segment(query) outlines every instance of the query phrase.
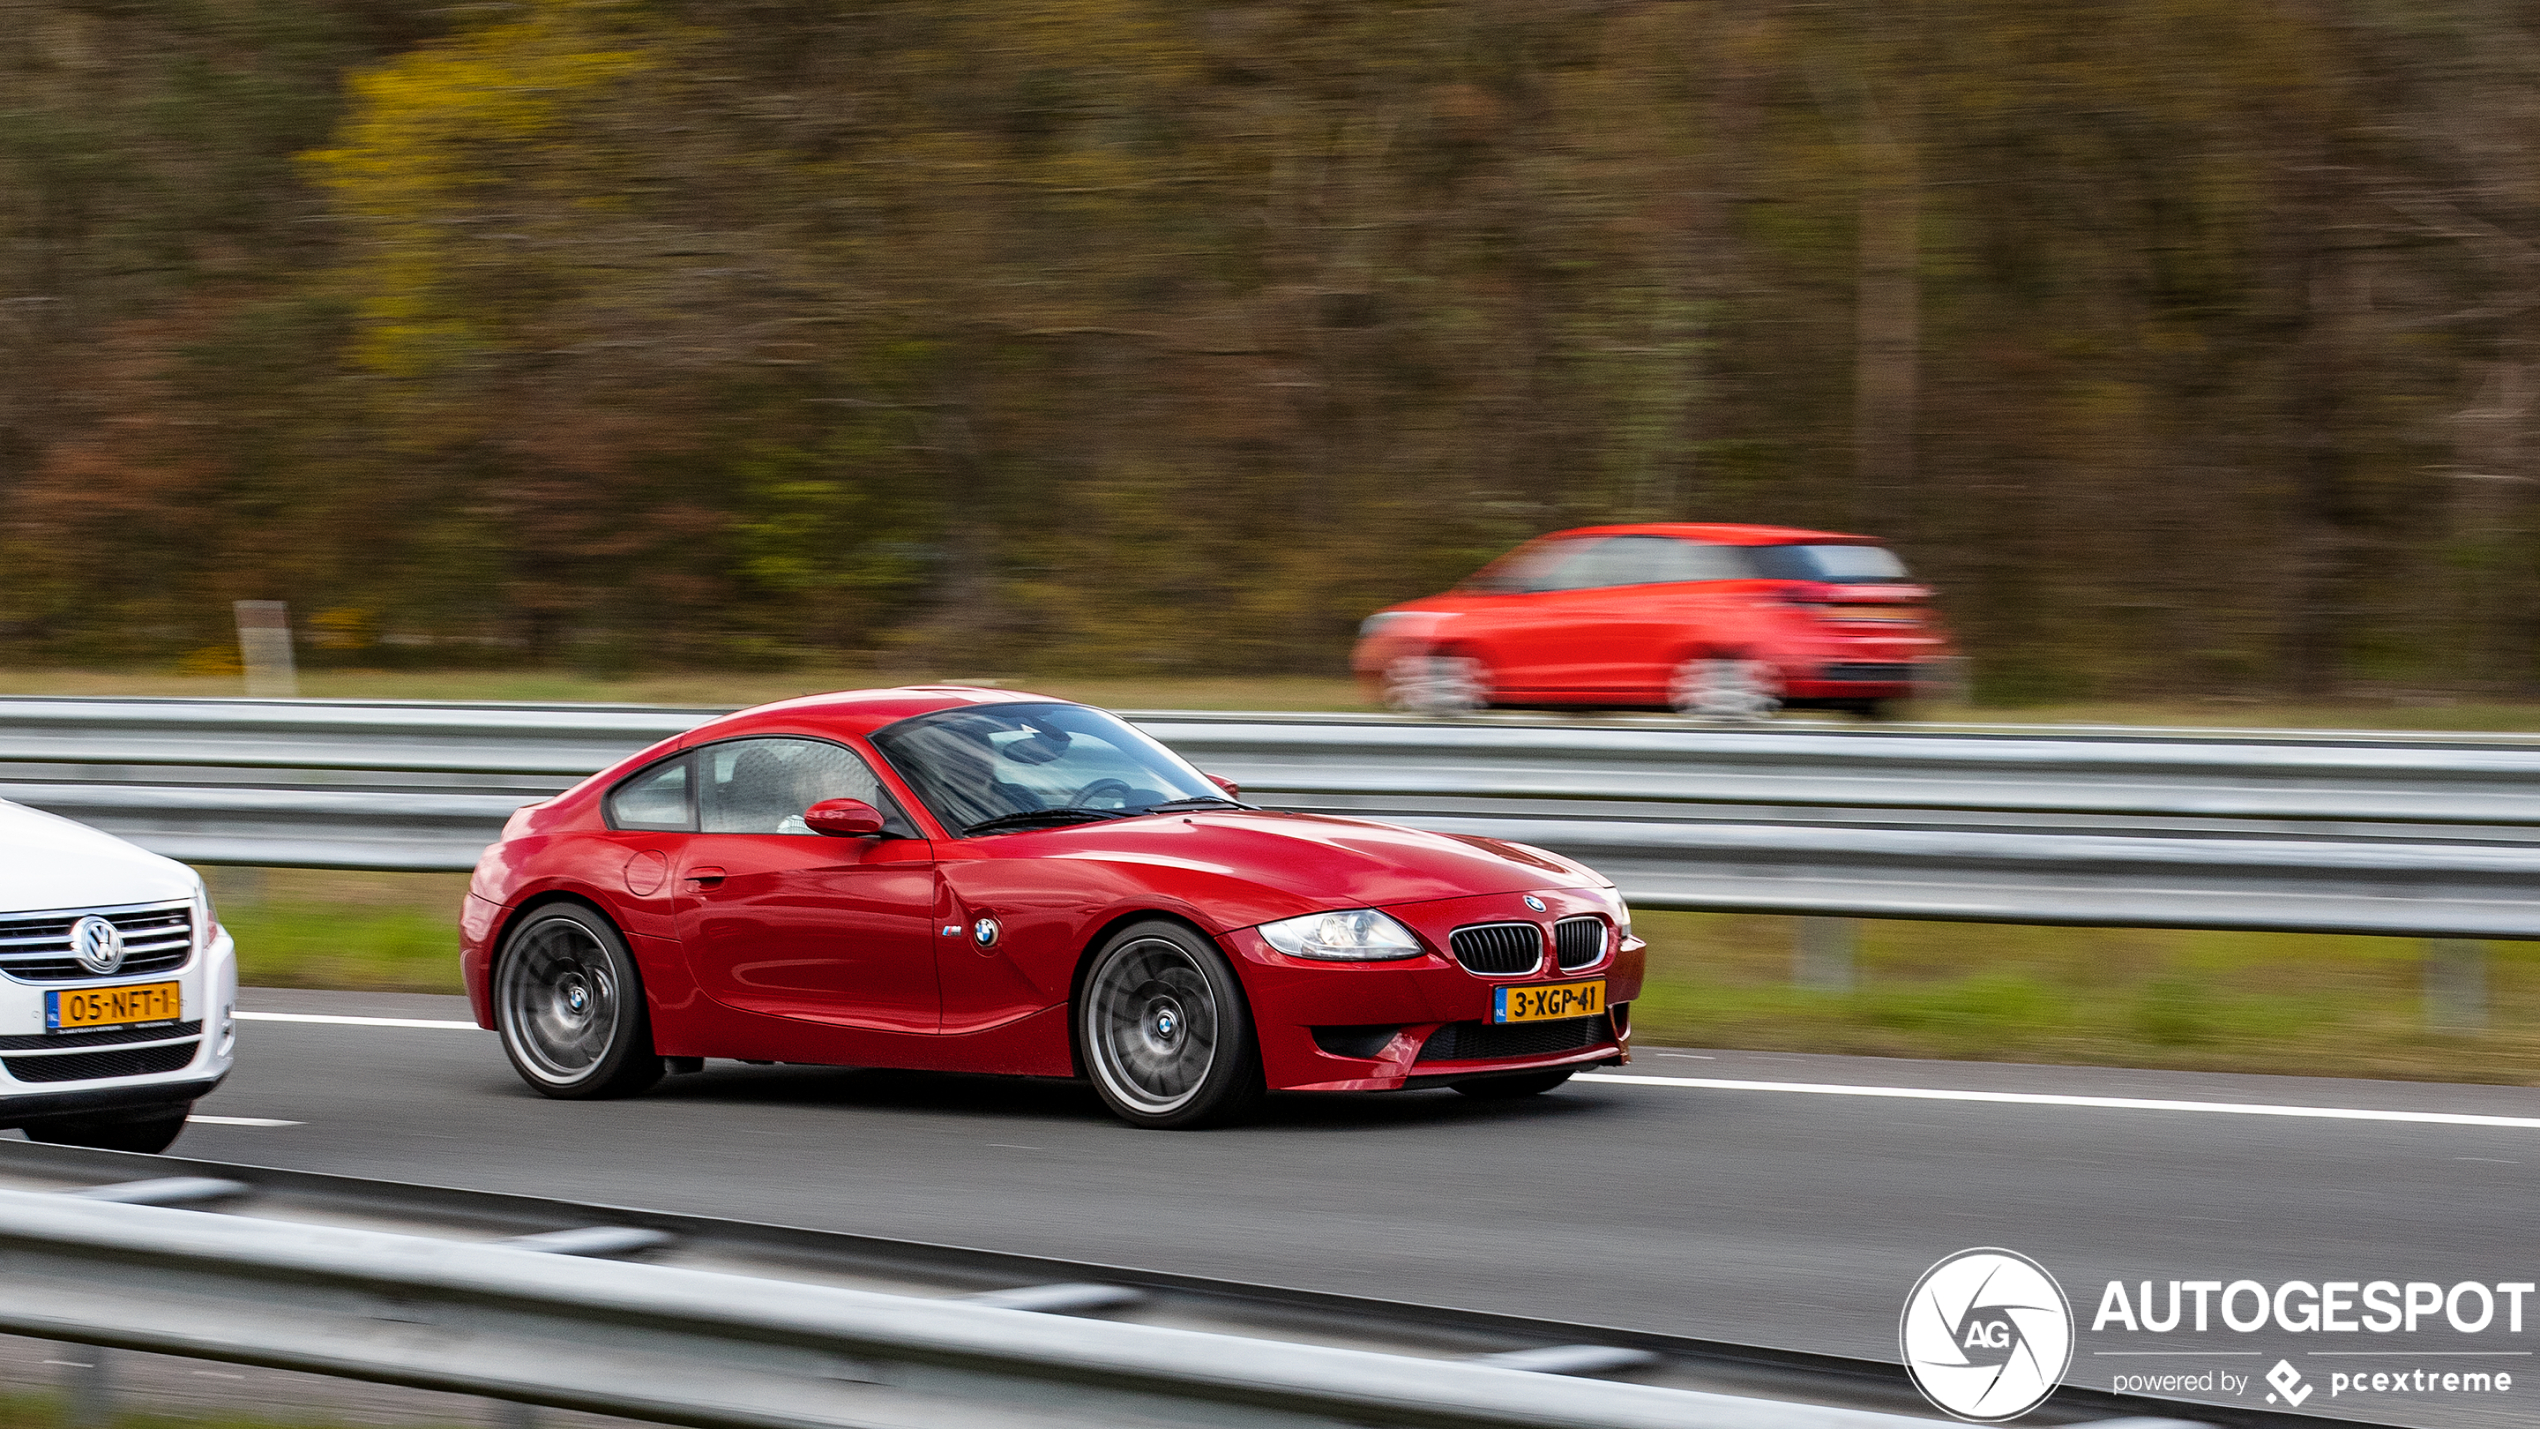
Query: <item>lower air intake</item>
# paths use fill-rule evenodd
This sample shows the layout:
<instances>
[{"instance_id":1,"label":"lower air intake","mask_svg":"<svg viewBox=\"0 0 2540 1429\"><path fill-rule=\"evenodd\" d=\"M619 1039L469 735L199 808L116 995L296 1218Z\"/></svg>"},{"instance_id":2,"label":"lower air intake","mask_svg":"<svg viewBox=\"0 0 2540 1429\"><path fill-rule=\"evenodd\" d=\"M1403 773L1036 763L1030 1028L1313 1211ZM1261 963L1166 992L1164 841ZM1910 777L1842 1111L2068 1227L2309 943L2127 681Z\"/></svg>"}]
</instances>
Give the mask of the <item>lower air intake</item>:
<instances>
[{"instance_id":1,"label":"lower air intake","mask_svg":"<svg viewBox=\"0 0 2540 1429\"><path fill-rule=\"evenodd\" d=\"M1514 1058L1549 1055L1589 1048L1611 1039L1611 1023L1601 1016L1532 1023L1496 1024L1481 1022L1450 1023L1437 1029L1424 1046L1417 1060L1424 1062Z\"/></svg>"},{"instance_id":2,"label":"lower air intake","mask_svg":"<svg viewBox=\"0 0 2540 1429\"><path fill-rule=\"evenodd\" d=\"M177 1070L190 1064L196 1053L198 1043L190 1042L156 1047L69 1055L8 1057L0 1060L12 1078L23 1083L60 1082L143 1075Z\"/></svg>"}]
</instances>

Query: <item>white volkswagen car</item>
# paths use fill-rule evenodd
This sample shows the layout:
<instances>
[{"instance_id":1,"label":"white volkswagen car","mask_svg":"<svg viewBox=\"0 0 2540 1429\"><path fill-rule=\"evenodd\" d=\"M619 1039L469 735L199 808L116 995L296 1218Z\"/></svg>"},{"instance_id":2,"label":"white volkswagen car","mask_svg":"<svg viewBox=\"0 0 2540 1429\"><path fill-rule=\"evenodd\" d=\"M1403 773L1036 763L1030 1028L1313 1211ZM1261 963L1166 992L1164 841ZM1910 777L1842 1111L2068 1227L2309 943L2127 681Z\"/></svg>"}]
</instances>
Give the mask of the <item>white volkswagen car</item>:
<instances>
[{"instance_id":1,"label":"white volkswagen car","mask_svg":"<svg viewBox=\"0 0 2540 1429\"><path fill-rule=\"evenodd\" d=\"M36 1140L155 1154L177 1139L192 1103L218 1086L232 1064L237 976L232 941L218 925L201 879L186 866L70 820L0 800L0 1129L15 1127Z\"/></svg>"}]
</instances>

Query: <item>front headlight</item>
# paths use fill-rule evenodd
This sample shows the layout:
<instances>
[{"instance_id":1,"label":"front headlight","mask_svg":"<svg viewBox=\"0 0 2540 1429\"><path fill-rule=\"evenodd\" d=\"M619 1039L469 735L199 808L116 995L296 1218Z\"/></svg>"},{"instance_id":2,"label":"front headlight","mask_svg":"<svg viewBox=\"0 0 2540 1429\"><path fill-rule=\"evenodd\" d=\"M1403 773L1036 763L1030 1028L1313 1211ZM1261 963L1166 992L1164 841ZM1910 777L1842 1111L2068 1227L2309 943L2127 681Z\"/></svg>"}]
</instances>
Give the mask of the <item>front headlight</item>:
<instances>
[{"instance_id":1,"label":"front headlight","mask_svg":"<svg viewBox=\"0 0 2540 1429\"><path fill-rule=\"evenodd\" d=\"M207 887L199 877L193 893L192 915L195 937L195 951L199 953L208 949L215 939L217 927L215 909Z\"/></svg>"},{"instance_id":2,"label":"front headlight","mask_svg":"<svg viewBox=\"0 0 2540 1429\"><path fill-rule=\"evenodd\" d=\"M1371 908L1309 915L1261 925L1259 932L1277 951L1290 956L1322 960L1353 961L1397 960L1420 956L1424 950L1409 929L1385 914Z\"/></svg>"},{"instance_id":3,"label":"front headlight","mask_svg":"<svg viewBox=\"0 0 2540 1429\"><path fill-rule=\"evenodd\" d=\"M1598 894L1607 904L1615 926L1617 947L1632 937L1631 912L1619 890L1612 887L1598 889Z\"/></svg>"}]
</instances>

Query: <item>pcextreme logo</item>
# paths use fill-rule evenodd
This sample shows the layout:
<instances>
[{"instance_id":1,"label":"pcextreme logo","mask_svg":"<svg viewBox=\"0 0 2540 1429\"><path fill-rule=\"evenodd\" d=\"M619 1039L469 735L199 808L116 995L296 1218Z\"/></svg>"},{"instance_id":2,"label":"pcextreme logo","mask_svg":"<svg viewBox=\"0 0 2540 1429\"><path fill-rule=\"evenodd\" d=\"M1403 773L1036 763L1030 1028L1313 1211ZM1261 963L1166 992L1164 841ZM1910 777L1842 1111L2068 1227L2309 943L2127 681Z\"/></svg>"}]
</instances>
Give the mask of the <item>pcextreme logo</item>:
<instances>
[{"instance_id":1,"label":"pcextreme logo","mask_svg":"<svg viewBox=\"0 0 2540 1429\"><path fill-rule=\"evenodd\" d=\"M1908 1295L1899 1328L1901 1355L1918 1389L1935 1407L1957 1418L1980 1423L2001 1423L2031 1411L2051 1395L2068 1370L2074 1349L2074 1322L2070 1305L2055 1279L2037 1262L2009 1250L1986 1247L1960 1251L1927 1269Z\"/></svg>"}]
</instances>

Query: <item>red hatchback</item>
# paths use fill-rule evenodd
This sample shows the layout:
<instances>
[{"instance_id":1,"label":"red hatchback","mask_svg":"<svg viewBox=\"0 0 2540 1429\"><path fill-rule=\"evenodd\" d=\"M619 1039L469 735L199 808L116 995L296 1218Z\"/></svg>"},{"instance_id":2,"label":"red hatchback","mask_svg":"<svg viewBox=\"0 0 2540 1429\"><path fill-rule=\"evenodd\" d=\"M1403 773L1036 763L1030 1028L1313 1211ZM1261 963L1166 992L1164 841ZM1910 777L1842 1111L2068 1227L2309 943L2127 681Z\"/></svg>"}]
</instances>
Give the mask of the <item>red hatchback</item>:
<instances>
[{"instance_id":1,"label":"red hatchback","mask_svg":"<svg viewBox=\"0 0 2540 1429\"><path fill-rule=\"evenodd\" d=\"M1581 1067L1627 1060L1628 1004L1641 988L1643 951L1613 884L1580 864L1524 845L1256 808L1126 722L1100 710L1013 692L937 686L824 695L738 712L651 748L514 817L479 863L463 908L463 970L474 1008L530 1087L559 1098L628 1094L710 1058L1087 1078L1123 1119L1149 1126L1192 1126L1231 1118L1267 1089L1349 1091L1444 1086L1491 1099L1547 1091Z\"/></svg>"},{"instance_id":2,"label":"red hatchback","mask_svg":"<svg viewBox=\"0 0 2540 1429\"><path fill-rule=\"evenodd\" d=\"M1693 714L1751 717L1781 707L1844 709L1876 717L1934 677L1950 646L1927 608L1929 590L1913 581L1891 550L1867 537L1766 526L1664 523L1581 528L1539 537L1486 567L1452 591L1382 610L1363 623L1352 666L1372 695L1399 709L1441 713L1496 705L1662 707Z\"/></svg>"}]
</instances>

